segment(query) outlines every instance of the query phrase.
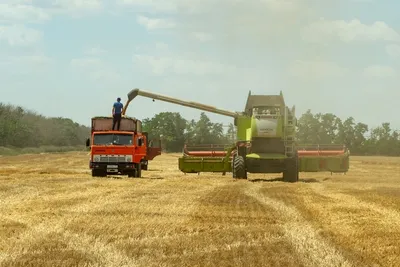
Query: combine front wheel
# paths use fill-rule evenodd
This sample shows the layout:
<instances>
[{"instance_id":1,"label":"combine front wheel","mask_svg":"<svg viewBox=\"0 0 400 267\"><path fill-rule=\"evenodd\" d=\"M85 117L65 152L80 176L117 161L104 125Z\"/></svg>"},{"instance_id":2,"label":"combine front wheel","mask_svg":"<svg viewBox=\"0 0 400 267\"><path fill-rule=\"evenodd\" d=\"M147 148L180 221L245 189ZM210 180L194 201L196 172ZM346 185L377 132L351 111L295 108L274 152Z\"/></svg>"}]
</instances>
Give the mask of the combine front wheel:
<instances>
[{"instance_id":1,"label":"combine front wheel","mask_svg":"<svg viewBox=\"0 0 400 267\"><path fill-rule=\"evenodd\" d=\"M283 178L284 182L298 182L299 178L298 158L297 152L294 157L287 159L285 169L283 173Z\"/></svg>"},{"instance_id":2,"label":"combine front wheel","mask_svg":"<svg viewBox=\"0 0 400 267\"><path fill-rule=\"evenodd\" d=\"M232 165L233 178L240 179L247 179L247 174L245 166L245 161L243 157L241 156L235 155L232 162L233 166Z\"/></svg>"}]
</instances>

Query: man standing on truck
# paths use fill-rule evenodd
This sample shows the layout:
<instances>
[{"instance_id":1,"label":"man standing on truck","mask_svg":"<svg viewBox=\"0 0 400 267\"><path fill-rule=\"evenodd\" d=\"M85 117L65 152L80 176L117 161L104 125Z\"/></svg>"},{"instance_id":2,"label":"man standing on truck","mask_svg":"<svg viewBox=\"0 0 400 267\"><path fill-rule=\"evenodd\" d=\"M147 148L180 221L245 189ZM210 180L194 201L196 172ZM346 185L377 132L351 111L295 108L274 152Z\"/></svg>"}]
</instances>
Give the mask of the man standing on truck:
<instances>
[{"instance_id":1,"label":"man standing on truck","mask_svg":"<svg viewBox=\"0 0 400 267\"><path fill-rule=\"evenodd\" d=\"M117 129L119 132L120 128L120 124L122 115L123 105L120 101L121 101L121 98L119 96L117 99L117 102L114 103L112 111L113 115L113 125L112 130L114 130L116 123L117 125Z\"/></svg>"}]
</instances>

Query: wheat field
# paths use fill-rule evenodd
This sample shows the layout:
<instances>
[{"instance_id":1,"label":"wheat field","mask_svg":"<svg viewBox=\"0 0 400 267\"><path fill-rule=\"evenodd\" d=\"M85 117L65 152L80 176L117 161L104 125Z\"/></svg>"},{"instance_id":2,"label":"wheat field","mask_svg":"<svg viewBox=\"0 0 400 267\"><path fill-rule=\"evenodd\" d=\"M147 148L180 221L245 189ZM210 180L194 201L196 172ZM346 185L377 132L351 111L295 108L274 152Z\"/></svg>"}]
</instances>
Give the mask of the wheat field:
<instances>
[{"instance_id":1,"label":"wheat field","mask_svg":"<svg viewBox=\"0 0 400 267\"><path fill-rule=\"evenodd\" d=\"M249 180L233 180L230 175L210 174L184 174L179 171L177 165L178 154L161 155L150 162L149 171L143 171L142 178L113 177L92 179L88 166L89 157L85 151L61 154L25 155L0 158L0 266L264 266L400 266L400 159L379 157L351 157L351 169L346 175L325 173L301 173L299 183L293 184L284 183L278 179L278 175L249 175Z\"/></svg>"}]
</instances>

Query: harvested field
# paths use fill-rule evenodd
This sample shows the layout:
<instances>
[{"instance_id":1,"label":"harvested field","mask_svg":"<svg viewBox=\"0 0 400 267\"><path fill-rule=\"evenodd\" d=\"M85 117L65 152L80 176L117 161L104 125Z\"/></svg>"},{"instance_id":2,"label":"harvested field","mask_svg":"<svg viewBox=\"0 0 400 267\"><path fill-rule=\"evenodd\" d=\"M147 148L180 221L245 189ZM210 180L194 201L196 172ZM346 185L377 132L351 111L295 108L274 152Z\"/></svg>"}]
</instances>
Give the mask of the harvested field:
<instances>
[{"instance_id":1,"label":"harvested field","mask_svg":"<svg viewBox=\"0 0 400 267\"><path fill-rule=\"evenodd\" d=\"M0 158L0 266L289 266L400 266L400 158L351 157L351 171L347 175L324 173L301 173L301 182L294 184L283 183L273 175L249 175L250 181L234 180L228 175L224 177L218 174L185 175L177 169L178 154L161 155L150 163L150 171L144 171L142 179L131 179L124 177L92 178L88 168L88 154L76 153L28 155Z\"/></svg>"}]
</instances>

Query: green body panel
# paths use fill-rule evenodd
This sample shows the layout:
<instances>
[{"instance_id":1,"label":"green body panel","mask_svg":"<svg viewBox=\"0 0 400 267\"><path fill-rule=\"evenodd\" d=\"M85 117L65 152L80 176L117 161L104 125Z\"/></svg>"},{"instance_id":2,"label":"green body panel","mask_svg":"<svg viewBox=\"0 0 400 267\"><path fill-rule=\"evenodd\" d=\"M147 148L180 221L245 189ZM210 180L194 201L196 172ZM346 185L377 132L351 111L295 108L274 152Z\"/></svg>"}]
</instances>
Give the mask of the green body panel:
<instances>
[{"instance_id":1,"label":"green body panel","mask_svg":"<svg viewBox=\"0 0 400 267\"><path fill-rule=\"evenodd\" d=\"M213 172L232 172L231 161L223 157L181 157L177 160L179 160L179 168L182 172L187 173Z\"/></svg>"},{"instance_id":2,"label":"green body panel","mask_svg":"<svg viewBox=\"0 0 400 267\"><path fill-rule=\"evenodd\" d=\"M323 172L344 173L349 170L349 152L339 156L307 156L299 158L299 172ZM179 168L182 172L187 173L214 172L219 172L223 173L232 171L231 161L229 157L179 157ZM279 163L283 163L286 157L281 154L259 154L254 153L246 155L247 166L249 173L279 173L283 171L284 166ZM262 171L258 171L254 163L263 166Z\"/></svg>"},{"instance_id":3,"label":"green body panel","mask_svg":"<svg viewBox=\"0 0 400 267\"><path fill-rule=\"evenodd\" d=\"M178 158L178 165L180 170L185 173L189 173L212 172L232 172L232 169L230 157L232 150L235 148L233 147L226 149L227 152L225 157L203 157L185 156Z\"/></svg>"},{"instance_id":4,"label":"green body panel","mask_svg":"<svg viewBox=\"0 0 400 267\"><path fill-rule=\"evenodd\" d=\"M280 116L276 116L273 118L266 118L262 116L253 116L251 119L251 136L247 136L249 138L245 140L252 140L250 139L254 137L271 138L283 138L283 121L284 117Z\"/></svg>"},{"instance_id":5,"label":"green body panel","mask_svg":"<svg viewBox=\"0 0 400 267\"><path fill-rule=\"evenodd\" d=\"M303 157L299 158L299 172L332 172L343 173L349 171L349 153L338 156L321 156Z\"/></svg>"},{"instance_id":6,"label":"green body panel","mask_svg":"<svg viewBox=\"0 0 400 267\"><path fill-rule=\"evenodd\" d=\"M248 129L252 128L251 127L251 117L245 116L237 116L239 117L235 118L235 124L237 127L237 140L244 140L249 141L250 136L248 134Z\"/></svg>"},{"instance_id":7,"label":"green body panel","mask_svg":"<svg viewBox=\"0 0 400 267\"><path fill-rule=\"evenodd\" d=\"M283 159L287 158L284 154L268 153L251 153L246 155L246 158L259 159Z\"/></svg>"}]
</instances>

